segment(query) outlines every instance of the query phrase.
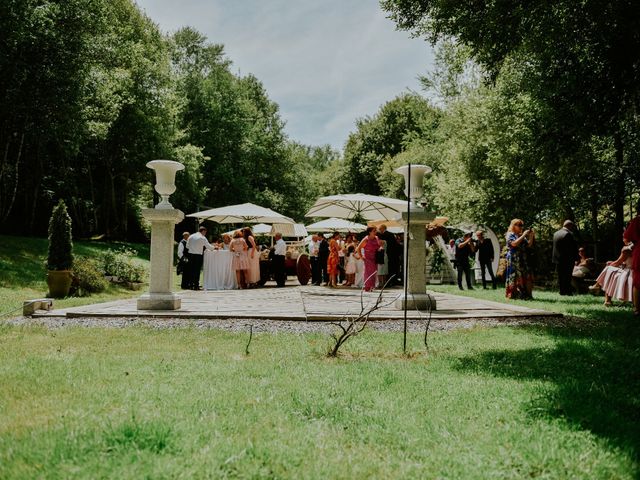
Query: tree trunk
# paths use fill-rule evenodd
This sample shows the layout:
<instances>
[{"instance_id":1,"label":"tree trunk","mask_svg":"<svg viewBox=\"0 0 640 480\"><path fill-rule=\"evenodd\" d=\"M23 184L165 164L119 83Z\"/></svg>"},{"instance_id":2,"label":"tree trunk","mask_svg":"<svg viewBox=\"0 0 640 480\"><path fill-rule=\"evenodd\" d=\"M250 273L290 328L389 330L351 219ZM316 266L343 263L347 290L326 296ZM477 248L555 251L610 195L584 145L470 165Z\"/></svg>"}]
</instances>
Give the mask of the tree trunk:
<instances>
[{"instance_id":1,"label":"tree trunk","mask_svg":"<svg viewBox=\"0 0 640 480\"><path fill-rule=\"evenodd\" d=\"M619 124L614 136L615 162L615 171L616 175L615 182L614 212L615 216L614 222L616 235L615 238L617 252L622 246L622 235L625 224L624 210L625 202L625 187L624 164L624 141L622 137L621 127Z\"/></svg>"},{"instance_id":2,"label":"tree trunk","mask_svg":"<svg viewBox=\"0 0 640 480\"><path fill-rule=\"evenodd\" d=\"M599 211L598 204L598 196L594 188L591 195L591 226L594 249L593 251L594 259L597 263L599 260L599 248L598 241L599 243L598 224L598 215Z\"/></svg>"}]
</instances>

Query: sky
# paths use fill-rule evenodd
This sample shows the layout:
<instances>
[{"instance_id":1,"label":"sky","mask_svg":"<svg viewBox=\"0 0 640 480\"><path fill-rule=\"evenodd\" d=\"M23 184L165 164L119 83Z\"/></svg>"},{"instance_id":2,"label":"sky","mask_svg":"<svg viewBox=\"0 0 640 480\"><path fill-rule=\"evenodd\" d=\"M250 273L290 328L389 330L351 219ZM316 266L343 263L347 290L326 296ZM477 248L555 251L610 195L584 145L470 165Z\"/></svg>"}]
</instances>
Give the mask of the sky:
<instances>
[{"instance_id":1,"label":"sky","mask_svg":"<svg viewBox=\"0 0 640 480\"><path fill-rule=\"evenodd\" d=\"M375 114L381 105L408 90L421 92L418 76L427 72L433 61L433 49L423 39L412 39L407 32L395 30L395 24L387 18L375 0L137 0L138 4L163 31L171 32L183 26L191 26L205 34L212 43L223 43L234 73L255 75L264 85L270 98L279 105L282 119L286 122L285 130L290 139L308 145L329 145L341 151L350 132L355 130L356 119Z\"/></svg>"}]
</instances>

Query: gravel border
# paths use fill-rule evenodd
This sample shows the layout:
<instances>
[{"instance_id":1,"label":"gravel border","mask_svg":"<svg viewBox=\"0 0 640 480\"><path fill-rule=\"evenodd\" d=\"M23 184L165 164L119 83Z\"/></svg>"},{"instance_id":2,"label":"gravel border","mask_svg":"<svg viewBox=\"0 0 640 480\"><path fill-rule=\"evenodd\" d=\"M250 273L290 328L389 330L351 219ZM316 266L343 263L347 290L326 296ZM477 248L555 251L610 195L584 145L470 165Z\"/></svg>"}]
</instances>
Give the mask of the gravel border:
<instances>
[{"instance_id":1,"label":"gravel border","mask_svg":"<svg viewBox=\"0 0 640 480\"><path fill-rule=\"evenodd\" d=\"M197 319L193 320L182 318L89 317L77 318L55 317L17 317L1 323L16 326L42 326L52 329L71 327L104 328L146 327L156 329L176 329L180 328L215 329L232 332L245 332L253 325L254 332L303 334L308 333L332 333L337 327L328 322L289 321L264 319ZM528 317L485 318L469 319L435 319L431 321L430 331L443 331L481 327L539 325L564 327L586 322L574 317L542 316ZM385 332L403 332L403 320L376 320L369 322L368 326L371 330ZM425 321L408 320L408 332L424 332Z\"/></svg>"}]
</instances>

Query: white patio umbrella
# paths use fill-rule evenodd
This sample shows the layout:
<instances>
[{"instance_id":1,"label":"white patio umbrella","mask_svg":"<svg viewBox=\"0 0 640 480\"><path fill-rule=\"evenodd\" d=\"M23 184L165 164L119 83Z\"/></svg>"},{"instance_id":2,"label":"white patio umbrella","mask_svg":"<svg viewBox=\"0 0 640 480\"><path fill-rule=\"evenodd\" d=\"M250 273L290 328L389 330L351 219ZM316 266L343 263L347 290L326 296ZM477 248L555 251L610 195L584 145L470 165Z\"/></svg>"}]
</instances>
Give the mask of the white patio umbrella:
<instances>
[{"instance_id":1,"label":"white patio umbrella","mask_svg":"<svg viewBox=\"0 0 640 480\"><path fill-rule=\"evenodd\" d=\"M271 231L272 226L267 224L261 223L254 225L252 228L254 235L269 235ZM237 230L235 229L224 233L231 235Z\"/></svg>"},{"instance_id":2,"label":"white patio umbrella","mask_svg":"<svg viewBox=\"0 0 640 480\"><path fill-rule=\"evenodd\" d=\"M281 233L283 237L288 237L303 238L307 236L307 230L303 224L287 224L279 223L281 224L274 223L270 229L270 235L274 237L276 233Z\"/></svg>"},{"instance_id":3,"label":"white patio umbrella","mask_svg":"<svg viewBox=\"0 0 640 480\"><path fill-rule=\"evenodd\" d=\"M319 198L306 214L307 217L334 217L347 219L351 219L361 217L367 220L391 220L407 209L407 201L385 197L369 195L359 193L355 194L349 194L328 196Z\"/></svg>"},{"instance_id":4,"label":"white patio umbrella","mask_svg":"<svg viewBox=\"0 0 640 480\"><path fill-rule=\"evenodd\" d=\"M201 220L210 220L221 224L232 223L266 223L270 224L277 223L295 223L292 219L267 208L250 203L240 204L211 209L186 215Z\"/></svg>"},{"instance_id":5,"label":"white patio umbrella","mask_svg":"<svg viewBox=\"0 0 640 480\"><path fill-rule=\"evenodd\" d=\"M366 226L362 224L353 222L339 218L331 218L310 224L305 228L309 232L325 232L329 231L333 232L335 231L344 233L351 232L359 232L365 230Z\"/></svg>"}]
</instances>

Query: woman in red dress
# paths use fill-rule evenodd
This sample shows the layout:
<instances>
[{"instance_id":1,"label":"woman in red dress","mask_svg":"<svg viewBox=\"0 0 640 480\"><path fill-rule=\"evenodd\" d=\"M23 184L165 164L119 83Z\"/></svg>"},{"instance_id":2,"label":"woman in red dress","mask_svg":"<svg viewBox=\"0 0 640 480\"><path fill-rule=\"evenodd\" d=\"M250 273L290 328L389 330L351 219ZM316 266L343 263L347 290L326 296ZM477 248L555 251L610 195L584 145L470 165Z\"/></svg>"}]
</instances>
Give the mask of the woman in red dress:
<instances>
[{"instance_id":1,"label":"woman in red dress","mask_svg":"<svg viewBox=\"0 0 640 480\"><path fill-rule=\"evenodd\" d=\"M633 277L633 294L634 316L640 316L640 241L640 200L636 207L636 217L631 220L625 231L623 236L625 244L633 243L632 256L632 264L631 268Z\"/></svg>"},{"instance_id":2,"label":"woman in red dress","mask_svg":"<svg viewBox=\"0 0 640 480\"><path fill-rule=\"evenodd\" d=\"M329 287L337 287L337 279L339 271L339 243L340 235L338 232L334 232L329 244L329 255L327 263L327 272L329 276Z\"/></svg>"}]
</instances>

